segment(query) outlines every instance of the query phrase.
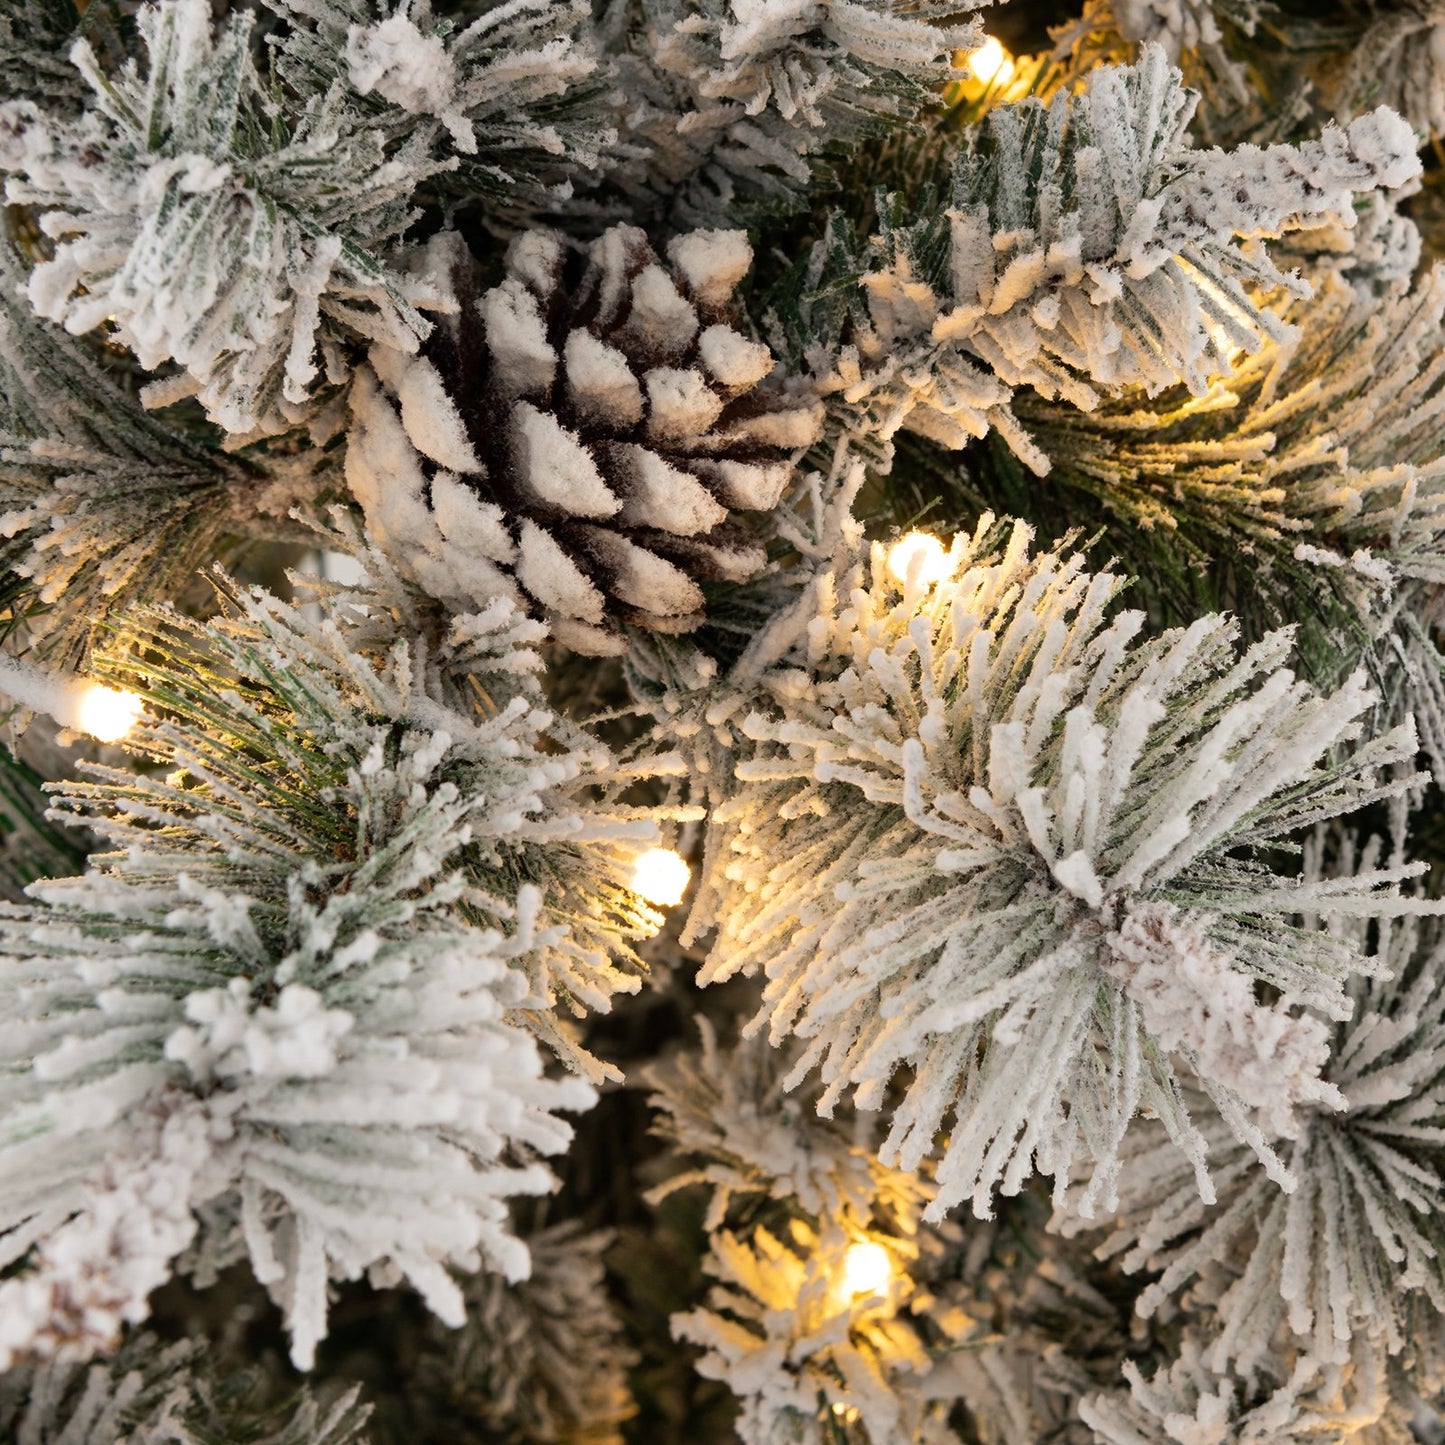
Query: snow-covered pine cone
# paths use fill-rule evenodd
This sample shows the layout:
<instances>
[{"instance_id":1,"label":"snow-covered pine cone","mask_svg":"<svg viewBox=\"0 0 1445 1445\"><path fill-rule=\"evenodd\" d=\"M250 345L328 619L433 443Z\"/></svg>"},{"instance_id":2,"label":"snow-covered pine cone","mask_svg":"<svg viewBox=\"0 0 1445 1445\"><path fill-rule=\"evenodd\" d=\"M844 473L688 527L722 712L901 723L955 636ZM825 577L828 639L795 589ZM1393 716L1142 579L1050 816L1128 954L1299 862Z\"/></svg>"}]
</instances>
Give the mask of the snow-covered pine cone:
<instances>
[{"instance_id":1,"label":"snow-covered pine cone","mask_svg":"<svg viewBox=\"0 0 1445 1445\"><path fill-rule=\"evenodd\" d=\"M458 610L474 610L503 592L547 617L557 638L581 653L614 654L625 649L624 623L676 634L703 621L702 579L747 580L766 563L760 539L729 513L772 509L789 477L789 453L816 440L822 419L817 401L791 395L773 378L774 356L729 323L730 302L753 257L742 231L695 231L672 240L662 264L640 229L616 225L594 242L579 277L559 236L533 231L512 241L502 283L484 290L474 260L455 239L433 260L449 270L459 312L439 324L416 357L376 345L354 388L346 476L372 531L430 593Z\"/></svg>"}]
</instances>

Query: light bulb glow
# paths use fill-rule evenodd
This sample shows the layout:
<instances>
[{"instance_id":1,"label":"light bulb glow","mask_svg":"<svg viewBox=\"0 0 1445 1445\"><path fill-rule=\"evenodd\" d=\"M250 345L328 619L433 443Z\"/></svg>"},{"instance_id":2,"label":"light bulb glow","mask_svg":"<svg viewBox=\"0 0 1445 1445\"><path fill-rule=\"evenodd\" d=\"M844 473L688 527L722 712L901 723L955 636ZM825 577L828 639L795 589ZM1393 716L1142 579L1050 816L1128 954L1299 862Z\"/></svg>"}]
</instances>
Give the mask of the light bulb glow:
<instances>
[{"instance_id":1,"label":"light bulb glow","mask_svg":"<svg viewBox=\"0 0 1445 1445\"><path fill-rule=\"evenodd\" d=\"M887 555L887 567L892 576L901 584L907 584L911 574L918 583L926 586L935 584L947 576L950 569L948 552L937 538L925 533L915 532L906 535L891 547Z\"/></svg>"},{"instance_id":2,"label":"light bulb glow","mask_svg":"<svg viewBox=\"0 0 1445 1445\"><path fill-rule=\"evenodd\" d=\"M649 902L660 907L670 907L680 902L686 892L691 876L689 866L676 851L664 848L652 848L638 856L633 867L632 890Z\"/></svg>"},{"instance_id":3,"label":"light bulb glow","mask_svg":"<svg viewBox=\"0 0 1445 1445\"><path fill-rule=\"evenodd\" d=\"M127 735L140 717L143 707L141 699L133 693L117 690L98 684L90 684L82 692L75 709L75 727L102 742L118 742Z\"/></svg>"},{"instance_id":4,"label":"light bulb glow","mask_svg":"<svg viewBox=\"0 0 1445 1445\"><path fill-rule=\"evenodd\" d=\"M893 1264L888 1251L880 1245L870 1242L860 1242L849 1246L843 1258L842 1281L843 1292L851 1300L859 1297L886 1294L893 1275Z\"/></svg>"},{"instance_id":5,"label":"light bulb glow","mask_svg":"<svg viewBox=\"0 0 1445 1445\"><path fill-rule=\"evenodd\" d=\"M1014 62L997 39L991 36L986 38L983 44L967 56L967 64L974 76L985 85L997 81L1000 85L1008 83L1014 72Z\"/></svg>"}]
</instances>

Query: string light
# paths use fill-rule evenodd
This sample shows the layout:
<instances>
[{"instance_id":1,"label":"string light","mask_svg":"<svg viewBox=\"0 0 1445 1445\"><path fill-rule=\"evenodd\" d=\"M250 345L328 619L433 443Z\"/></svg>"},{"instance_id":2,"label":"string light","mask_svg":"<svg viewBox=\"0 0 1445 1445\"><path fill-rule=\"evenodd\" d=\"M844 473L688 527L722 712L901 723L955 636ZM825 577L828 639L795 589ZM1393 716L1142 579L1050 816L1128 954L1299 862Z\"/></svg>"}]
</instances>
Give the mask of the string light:
<instances>
[{"instance_id":1,"label":"string light","mask_svg":"<svg viewBox=\"0 0 1445 1445\"><path fill-rule=\"evenodd\" d=\"M949 573L950 565L947 551L937 538L921 531L907 534L891 547L887 555L887 567L892 576L901 584L907 584L911 579L926 586L942 581Z\"/></svg>"},{"instance_id":2,"label":"string light","mask_svg":"<svg viewBox=\"0 0 1445 1445\"><path fill-rule=\"evenodd\" d=\"M1003 86L1012 78L1015 69L1014 62L997 39L991 36L986 38L983 44L967 56L966 64L976 78L985 85L996 82Z\"/></svg>"},{"instance_id":3,"label":"string light","mask_svg":"<svg viewBox=\"0 0 1445 1445\"><path fill-rule=\"evenodd\" d=\"M74 726L101 742L118 742L128 734L140 717L143 707L141 699L135 694L92 683L84 688L76 704Z\"/></svg>"},{"instance_id":4,"label":"string light","mask_svg":"<svg viewBox=\"0 0 1445 1445\"><path fill-rule=\"evenodd\" d=\"M860 1242L849 1246L843 1258L842 1281L843 1292L852 1300L860 1296L885 1294L893 1274L892 1260L887 1250L880 1245L870 1242Z\"/></svg>"},{"instance_id":5,"label":"string light","mask_svg":"<svg viewBox=\"0 0 1445 1445\"><path fill-rule=\"evenodd\" d=\"M84 732L102 742L115 742L124 738L138 720L143 710L142 700L132 693L114 689L65 673L50 672L31 662L0 654L0 691L22 706L49 715L64 727Z\"/></svg>"},{"instance_id":6,"label":"string light","mask_svg":"<svg viewBox=\"0 0 1445 1445\"><path fill-rule=\"evenodd\" d=\"M649 902L661 907L669 907L681 902L690 881L690 867L674 849L652 848L639 855L633 864L632 889Z\"/></svg>"}]
</instances>

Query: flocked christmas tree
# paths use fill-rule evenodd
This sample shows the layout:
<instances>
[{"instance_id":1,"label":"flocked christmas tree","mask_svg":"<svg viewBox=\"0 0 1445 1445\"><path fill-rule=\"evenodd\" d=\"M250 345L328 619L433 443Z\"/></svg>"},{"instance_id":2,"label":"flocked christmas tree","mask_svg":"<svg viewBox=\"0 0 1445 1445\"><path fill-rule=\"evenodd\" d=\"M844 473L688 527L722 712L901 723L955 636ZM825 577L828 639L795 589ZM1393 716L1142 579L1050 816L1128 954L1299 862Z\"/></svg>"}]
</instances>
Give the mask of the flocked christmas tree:
<instances>
[{"instance_id":1,"label":"flocked christmas tree","mask_svg":"<svg viewBox=\"0 0 1445 1445\"><path fill-rule=\"evenodd\" d=\"M1445 9L1431 0L1084 0L1083 6L874 0L11 0L0 9L0 895L0 1437L27 1445L378 1445L468 1442L721 1445L1205 1445L1445 1439L1445 269Z\"/></svg>"}]
</instances>

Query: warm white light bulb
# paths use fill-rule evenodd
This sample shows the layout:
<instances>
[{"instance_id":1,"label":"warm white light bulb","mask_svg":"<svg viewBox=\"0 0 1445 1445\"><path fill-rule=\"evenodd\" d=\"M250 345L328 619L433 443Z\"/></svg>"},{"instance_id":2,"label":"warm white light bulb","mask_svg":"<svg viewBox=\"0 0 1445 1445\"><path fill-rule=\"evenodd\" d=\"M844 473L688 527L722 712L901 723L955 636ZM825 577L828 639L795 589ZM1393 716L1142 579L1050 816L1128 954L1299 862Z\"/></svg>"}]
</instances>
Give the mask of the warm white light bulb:
<instances>
[{"instance_id":1,"label":"warm white light bulb","mask_svg":"<svg viewBox=\"0 0 1445 1445\"><path fill-rule=\"evenodd\" d=\"M90 684L83 691L75 707L75 727L102 742L118 742L127 735L140 717L143 707L141 699L133 693L114 689L98 684Z\"/></svg>"},{"instance_id":2,"label":"warm white light bulb","mask_svg":"<svg viewBox=\"0 0 1445 1445\"><path fill-rule=\"evenodd\" d=\"M684 859L674 850L654 847L639 855L634 864L632 883L633 890L649 902L661 907L670 907L680 902L690 882L690 869Z\"/></svg>"},{"instance_id":3,"label":"warm white light bulb","mask_svg":"<svg viewBox=\"0 0 1445 1445\"><path fill-rule=\"evenodd\" d=\"M893 545L887 555L888 570L900 584L907 584L911 572L922 585L932 585L947 576L949 571L949 559L947 551L937 538L925 533L914 532L906 535Z\"/></svg>"},{"instance_id":4,"label":"warm white light bulb","mask_svg":"<svg viewBox=\"0 0 1445 1445\"><path fill-rule=\"evenodd\" d=\"M997 39L991 36L986 38L982 46L970 53L967 59L968 67L979 81L986 84L996 81L1005 85L1014 73L1014 63Z\"/></svg>"},{"instance_id":5,"label":"warm white light bulb","mask_svg":"<svg viewBox=\"0 0 1445 1445\"><path fill-rule=\"evenodd\" d=\"M861 1296L886 1294L893 1272L892 1260L887 1250L880 1245L870 1242L860 1242L850 1246L844 1255L842 1284L844 1293L851 1299Z\"/></svg>"}]
</instances>

